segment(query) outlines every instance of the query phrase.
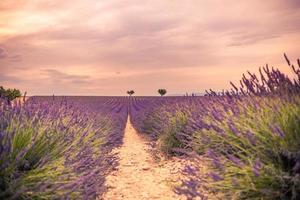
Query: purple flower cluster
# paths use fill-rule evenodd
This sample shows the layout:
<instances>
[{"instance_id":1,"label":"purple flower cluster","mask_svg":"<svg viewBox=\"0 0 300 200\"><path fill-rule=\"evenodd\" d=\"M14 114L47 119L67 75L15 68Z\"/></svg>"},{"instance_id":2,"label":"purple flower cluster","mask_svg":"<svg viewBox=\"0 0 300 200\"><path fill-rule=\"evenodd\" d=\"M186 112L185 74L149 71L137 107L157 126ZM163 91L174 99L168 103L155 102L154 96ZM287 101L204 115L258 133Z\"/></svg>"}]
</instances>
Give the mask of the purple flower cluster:
<instances>
[{"instance_id":1,"label":"purple flower cluster","mask_svg":"<svg viewBox=\"0 0 300 200\"><path fill-rule=\"evenodd\" d=\"M219 188L225 188L222 184L231 182L232 186L225 186L232 189L225 192L233 192L244 187L246 193L254 193L264 196L263 190L274 191L273 195L283 188L268 188L274 186L267 181L279 181L278 168L283 174L292 172L290 185L294 185L293 177L299 177L292 169L299 168L299 162L295 162L295 157L287 157L282 155L282 149L292 152L299 150L300 132L299 116L300 112L300 62L298 58L298 68L292 65L285 54L288 65L292 67L294 74L293 79L276 69L267 65L259 70L259 75L248 72L248 77L244 74L238 86L230 82L232 89L220 92L209 90L205 96L159 97L132 97L129 109L131 120L135 128L141 133L149 134L155 141L171 134L173 142L165 141L167 146L173 155L182 155L182 152L194 152L209 158L213 167L209 177L216 182L220 182ZM250 184L257 184L258 189L253 191ZM264 178L266 173L270 176L266 182ZM248 178L243 182L244 177L253 177L253 180ZM299 192L300 188L294 191ZM213 184L217 188L218 184Z\"/></svg>"},{"instance_id":2,"label":"purple flower cluster","mask_svg":"<svg viewBox=\"0 0 300 200\"><path fill-rule=\"evenodd\" d=\"M32 97L21 106L14 106L2 104L0 110L0 199L19 198L36 198L65 199L75 198L88 199L94 199L105 191L104 184L105 177L109 172L117 163L116 158L110 155L110 151L115 147L121 145L127 118L127 102L126 98L110 97Z\"/></svg>"}]
</instances>

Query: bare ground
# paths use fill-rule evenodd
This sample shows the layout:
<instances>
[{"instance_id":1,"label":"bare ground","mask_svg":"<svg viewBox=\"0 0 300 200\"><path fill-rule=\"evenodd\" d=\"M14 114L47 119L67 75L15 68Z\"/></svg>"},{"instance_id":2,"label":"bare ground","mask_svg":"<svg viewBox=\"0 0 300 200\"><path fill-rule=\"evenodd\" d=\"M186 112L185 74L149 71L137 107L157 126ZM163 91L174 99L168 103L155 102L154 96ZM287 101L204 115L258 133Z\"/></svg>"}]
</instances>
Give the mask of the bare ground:
<instances>
[{"instance_id":1,"label":"bare ground","mask_svg":"<svg viewBox=\"0 0 300 200\"><path fill-rule=\"evenodd\" d=\"M132 126L129 119L128 119L125 131L123 145L119 148L115 150L119 158L119 167L109 175L106 180L107 192L104 194L103 199L112 200L119 200L123 199L134 200L159 199L163 200L186 199L184 196L180 196L175 193L172 188L176 183L177 185L180 172L182 169L183 165L179 159L175 160L177 158L165 159L157 159L157 155L153 156L151 152L151 147L145 138L142 138L135 130Z\"/></svg>"}]
</instances>

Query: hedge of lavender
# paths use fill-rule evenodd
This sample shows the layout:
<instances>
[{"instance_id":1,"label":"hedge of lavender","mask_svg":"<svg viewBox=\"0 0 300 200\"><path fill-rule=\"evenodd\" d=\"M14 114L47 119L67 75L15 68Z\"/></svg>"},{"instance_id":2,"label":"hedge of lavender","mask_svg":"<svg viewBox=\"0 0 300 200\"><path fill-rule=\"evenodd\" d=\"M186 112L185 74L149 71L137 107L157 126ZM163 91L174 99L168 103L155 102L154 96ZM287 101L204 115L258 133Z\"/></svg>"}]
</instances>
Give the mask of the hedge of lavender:
<instances>
[{"instance_id":1,"label":"hedge of lavender","mask_svg":"<svg viewBox=\"0 0 300 200\"><path fill-rule=\"evenodd\" d=\"M141 132L151 135L164 152L175 155L180 155L190 152L195 152L203 157L207 163L209 171L204 173L196 169L190 170L191 181L183 184L188 190L178 189L178 193L184 193L191 198L197 196L203 197L203 195L197 192L197 187L204 186L210 193L222 193L224 199L300 199L300 63L298 59L298 68L294 67L286 57L287 61L294 73L292 79L278 70L267 66L261 69L259 76L248 72L249 76L243 76L239 87L231 83L232 90L221 93L217 93L213 91L208 91L206 96L200 97L136 98L131 108L131 118L135 127Z\"/></svg>"},{"instance_id":2,"label":"hedge of lavender","mask_svg":"<svg viewBox=\"0 0 300 200\"><path fill-rule=\"evenodd\" d=\"M92 97L32 97L22 106L18 105L14 106L8 105L4 102L0 102L0 199L94 199L105 191L104 184L105 177L113 167L117 164L115 158L109 154L112 148L120 144L122 139L127 117L127 108L123 102L124 98Z\"/></svg>"}]
</instances>

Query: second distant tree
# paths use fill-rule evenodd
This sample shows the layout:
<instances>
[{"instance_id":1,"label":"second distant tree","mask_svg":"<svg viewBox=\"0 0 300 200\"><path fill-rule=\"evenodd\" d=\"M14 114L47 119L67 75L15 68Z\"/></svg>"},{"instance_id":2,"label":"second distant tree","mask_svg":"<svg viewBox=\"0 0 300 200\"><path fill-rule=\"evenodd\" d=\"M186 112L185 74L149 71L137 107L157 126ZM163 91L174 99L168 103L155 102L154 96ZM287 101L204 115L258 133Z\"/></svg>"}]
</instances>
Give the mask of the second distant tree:
<instances>
[{"instance_id":1,"label":"second distant tree","mask_svg":"<svg viewBox=\"0 0 300 200\"><path fill-rule=\"evenodd\" d=\"M127 94L130 96L131 96L135 93L134 90L130 90L126 92L128 93Z\"/></svg>"},{"instance_id":2,"label":"second distant tree","mask_svg":"<svg viewBox=\"0 0 300 200\"><path fill-rule=\"evenodd\" d=\"M167 92L167 90L165 89L158 89L158 93L162 96L164 96Z\"/></svg>"}]
</instances>

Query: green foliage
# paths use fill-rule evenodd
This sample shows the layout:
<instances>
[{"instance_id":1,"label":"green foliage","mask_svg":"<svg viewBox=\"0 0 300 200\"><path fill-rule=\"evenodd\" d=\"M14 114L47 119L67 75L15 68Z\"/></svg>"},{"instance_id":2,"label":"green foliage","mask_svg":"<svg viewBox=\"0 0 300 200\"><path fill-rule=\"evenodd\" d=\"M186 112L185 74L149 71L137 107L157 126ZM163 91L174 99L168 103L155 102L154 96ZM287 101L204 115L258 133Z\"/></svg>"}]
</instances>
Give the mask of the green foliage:
<instances>
[{"instance_id":1,"label":"green foliage","mask_svg":"<svg viewBox=\"0 0 300 200\"><path fill-rule=\"evenodd\" d=\"M212 129L206 130L200 130L193 133L194 140L193 145L193 149L199 153L208 152L213 152L214 156L209 155L210 166L211 172L215 173L221 178L218 180L214 180L208 177L209 181L209 185L212 190L220 191L230 198L234 196L238 199L299 199L300 189L300 117L300 96L294 96L289 98L279 97L271 97L260 98L255 104L249 104L241 103L238 106L241 112L237 116L229 111L222 110L226 120L222 121L215 121L211 115L207 115L206 120L223 130L223 134ZM229 124L234 124L236 131L229 127Z\"/></svg>"},{"instance_id":2,"label":"green foliage","mask_svg":"<svg viewBox=\"0 0 300 200\"><path fill-rule=\"evenodd\" d=\"M164 132L163 130L163 134L160 135L159 140L159 145L162 151L166 153L172 153L173 149L181 147L181 144L176 135L182 131L187 124L188 120L188 116L185 113L178 111L173 116L169 116L169 119L168 126L166 126Z\"/></svg>"},{"instance_id":3,"label":"green foliage","mask_svg":"<svg viewBox=\"0 0 300 200\"><path fill-rule=\"evenodd\" d=\"M208 164L207 172L198 171L193 179L204 184L208 191L220 193L227 199L299 199L300 188L300 97L297 93L296 95L256 97L251 96L238 99L226 99L231 102L230 106L220 97L213 97L213 102L203 109L195 104L189 103L188 105L177 103L173 105L167 104L158 106L146 113L142 128L144 132L155 137L161 150L168 154L175 155L192 151L196 152L204 158L207 162L199 164Z\"/></svg>"},{"instance_id":4,"label":"green foliage","mask_svg":"<svg viewBox=\"0 0 300 200\"><path fill-rule=\"evenodd\" d=\"M21 97L22 94L21 93L18 89L6 89L2 87L4 86L0 86L0 97L5 98L9 101L11 101L18 97Z\"/></svg>"},{"instance_id":5,"label":"green foliage","mask_svg":"<svg viewBox=\"0 0 300 200\"><path fill-rule=\"evenodd\" d=\"M0 86L0 97L4 96L4 95L6 91L3 87L4 86Z\"/></svg>"},{"instance_id":6,"label":"green foliage","mask_svg":"<svg viewBox=\"0 0 300 200\"><path fill-rule=\"evenodd\" d=\"M111 130L111 119L104 117L88 118L85 123L78 123L73 119L81 116L80 111L72 110L62 107L56 108L51 111L45 112L42 107L34 109L34 113L30 113L30 109L24 106L17 112L13 112L8 109L1 110L0 125L0 144L3 148L5 152L0 156L0 166L3 167L0 171L0 199L41 199L60 199L68 194L70 199L76 199L83 195L84 188L79 187L81 183L87 175L86 171L81 169L79 164L82 162L81 155L96 160L88 164L96 171L102 166L95 161L102 157L104 152L101 151L101 145L106 142L107 137ZM52 117L53 113L58 117ZM101 174L97 175L101 178Z\"/></svg>"}]
</instances>

